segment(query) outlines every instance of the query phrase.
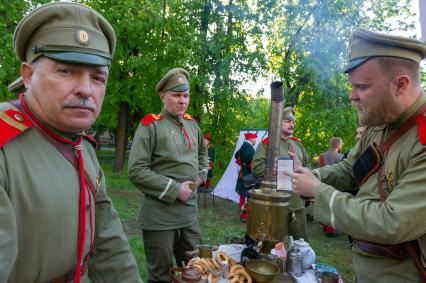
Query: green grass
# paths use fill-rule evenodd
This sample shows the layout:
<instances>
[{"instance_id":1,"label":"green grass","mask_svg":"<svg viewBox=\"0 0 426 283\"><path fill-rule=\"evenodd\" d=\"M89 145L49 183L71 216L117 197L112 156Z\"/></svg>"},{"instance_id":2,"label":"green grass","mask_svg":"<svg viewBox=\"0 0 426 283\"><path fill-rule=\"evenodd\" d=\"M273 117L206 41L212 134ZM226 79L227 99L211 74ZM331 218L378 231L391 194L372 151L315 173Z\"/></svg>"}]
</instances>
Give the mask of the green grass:
<instances>
[{"instance_id":1,"label":"green grass","mask_svg":"<svg viewBox=\"0 0 426 283\"><path fill-rule=\"evenodd\" d=\"M140 207L140 193L130 182L127 177L127 168L120 173L113 173L110 166L104 166L104 170L106 175L108 193L112 200L120 216L132 250L138 265L140 273L144 281L146 281L146 262L141 235L137 219ZM211 244L225 244L230 236L244 236L245 230L245 224L240 223L238 213L238 205L234 203L215 197L215 202L213 207L211 195L206 195L206 207L204 208L204 200L202 195L199 204L199 220L203 236L203 242ZM322 235L322 225L315 223L309 223L309 232L310 242L317 255L317 262L334 266L341 274L345 282L354 282L355 277L351 262L351 255L347 236L341 235L335 238L329 238Z\"/></svg>"}]
</instances>

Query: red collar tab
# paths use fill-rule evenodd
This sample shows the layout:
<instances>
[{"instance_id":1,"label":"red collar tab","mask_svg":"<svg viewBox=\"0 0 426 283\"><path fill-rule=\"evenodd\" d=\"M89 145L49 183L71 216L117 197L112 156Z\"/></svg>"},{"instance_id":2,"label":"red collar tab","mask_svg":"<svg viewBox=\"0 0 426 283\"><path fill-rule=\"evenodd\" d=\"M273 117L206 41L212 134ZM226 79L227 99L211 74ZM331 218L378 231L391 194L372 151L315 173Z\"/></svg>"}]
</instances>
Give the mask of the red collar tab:
<instances>
[{"instance_id":1,"label":"red collar tab","mask_svg":"<svg viewBox=\"0 0 426 283\"><path fill-rule=\"evenodd\" d=\"M290 137L291 140L301 142L301 140L297 138L292 136L293 137Z\"/></svg>"},{"instance_id":2,"label":"red collar tab","mask_svg":"<svg viewBox=\"0 0 426 283\"><path fill-rule=\"evenodd\" d=\"M147 126L153 122L157 120L162 120L163 118L163 116L159 114L148 114L142 118L141 123L142 125Z\"/></svg>"},{"instance_id":3,"label":"red collar tab","mask_svg":"<svg viewBox=\"0 0 426 283\"><path fill-rule=\"evenodd\" d=\"M183 116L184 119L189 120L193 120L194 118L189 114L187 113L186 112Z\"/></svg>"},{"instance_id":4,"label":"red collar tab","mask_svg":"<svg viewBox=\"0 0 426 283\"><path fill-rule=\"evenodd\" d=\"M426 144L426 111L422 113L421 113L416 117L417 129L418 136L421 144L424 145Z\"/></svg>"},{"instance_id":5,"label":"red collar tab","mask_svg":"<svg viewBox=\"0 0 426 283\"><path fill-rule=\"evenodd\" d=\"M268 141L268 137L262 140L262 142L263 144L267 145Z\"/></svg>"},{"instance_id":6,"label":"red collar tab","mask_svg":"<svg viewBox=\"0 0 426 283\"><path fill-rule=\"evenodd\" d=\"M1 134L0 137L0 148L9 141L33 126L33 124L29 117L25 114L21 112L17 111L13 109L9 109L4 111L0 111L0 130Z\"/></svg>"}]
</instances>

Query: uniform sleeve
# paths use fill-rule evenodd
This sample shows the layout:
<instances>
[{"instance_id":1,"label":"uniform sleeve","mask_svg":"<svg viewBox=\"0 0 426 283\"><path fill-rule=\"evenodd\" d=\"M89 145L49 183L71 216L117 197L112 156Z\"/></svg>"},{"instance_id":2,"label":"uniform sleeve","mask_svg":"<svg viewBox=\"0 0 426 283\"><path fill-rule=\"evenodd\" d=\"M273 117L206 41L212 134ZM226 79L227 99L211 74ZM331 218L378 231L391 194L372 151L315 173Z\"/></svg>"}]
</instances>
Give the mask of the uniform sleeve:
<instances>
[{"instance_id":1,"label":"uniform sleeve","mask_svg":"<svg viewBox=\"0 0 426 283\"><path fill-rule=\"evenodd\" d=\"M426 227L423 222L426 216L426 191L425 187L426 181L426 175L423 170L426 166L426 151L422 151L409 157L409 163L403 172L389 196L383 203L378 196L372 195L371 199L365 200L361 200L354 197L347 193L338 192L332 187L323 183L318 188L315 195L315 216L318 222L330 225L340 231L351 235L357 239L385 244L394 244L416 239L425 234L426 234ZM370 178L375 178L376 182L376 174Z\"/></svg>"},{"instance_id":2,"label":"uniform sleeve","mask_svg":"<svg viewBox=\"0 0 426 283\"><path fill-rule=\"evenodd\" d=\"M198 136L198 146L199 144L198 151L198 161L199 165L198 176L205 182L207 178L207 174L209 166L208 153L208 148L204 146L203 141L203 135L201 129L199 129L197 124L197 126L199 135Z\"/></svg>"},{"instance_id":3,"label":"uniform sleeve","mask_svg":"<svg viewBox=\"0 0 426 283\"><path fill-rule=\"evenodd\" d=\"M260 143L257 147L252 162L252 171L255 176L259 178L260 177L264 175L265 164L266 158L266 147L267 146L262 143Z\"/></svg>"},{"instance_id":4,"label":"uniform sleeve","mask_svg":"<svg viewBox=\"0 0 426 283\"><path fill-rule=\"evenodd\" d=\"M120 282L127 283L134 283L143 282L139 274L136 262L131 252L127 238L123 231L123 227L116 211L109 197L107 197L104 178L102 176L101 188L96 196L95 203L95 234L92 251L89 260L89 277L93 283L99 282L110 283Z\"/></svg>"},{"instance_id":5,"label":"uniform sleeve","mask_svg":"<svg viewBox=\"0 0 426 283\"><path fill-rule=\"evenodd\" d=\"M135 186L145 194L149 195L155 198L170 204L174 203L177 197L181 184L166 176L157 173L151 169L151 159L153 155L156 143L156 130L153 122L147 126L140 125L136 131L130 152L128 165L129 179ZM207 151L205 154L205 161L199 165L207 169Z\"/></svg>"},{"instance_id":6,"label":"uniform sleeve","mask_svg":"<svg viewBox=\"0 0 426 283\"><path fill-rule=\"evenodd\" d=\"M9 276L13 268L17 255L18 250L17 245L17 238L18 240L16 221L14 211L6 190L7 186L7 181L3 151L0 148L0 252L0 283L4 283L8 281Z\"/></svg>"}]
</instances>

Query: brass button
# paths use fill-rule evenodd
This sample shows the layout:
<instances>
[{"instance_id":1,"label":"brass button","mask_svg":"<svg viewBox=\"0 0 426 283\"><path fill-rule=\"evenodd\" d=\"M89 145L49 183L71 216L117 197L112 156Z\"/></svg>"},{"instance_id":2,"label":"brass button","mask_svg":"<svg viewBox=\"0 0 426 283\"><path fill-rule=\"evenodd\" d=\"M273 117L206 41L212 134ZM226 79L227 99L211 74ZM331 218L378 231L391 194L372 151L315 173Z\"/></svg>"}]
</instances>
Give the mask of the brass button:
<instances>
[{"instance_id":1,"label":"brass button","mask_svg":"<svg viewBox=\"0 0 426 283\"><path fill-rule=\"evenodd\" d=\"M23 116L19 114L15 114L14 116L15 120L20 121L18 122L23 122L24 121L24 117Z\"/></svg>"},{"instance_id":2,"label":"brass button","mask_svg":"<svg viewBox=\"0 0 426 283\"><path fill-rule=\"evenodd\" d=\"M422 113L423 117L426 117L426 112L424 112Z\"/></svg>"}]
</instances>

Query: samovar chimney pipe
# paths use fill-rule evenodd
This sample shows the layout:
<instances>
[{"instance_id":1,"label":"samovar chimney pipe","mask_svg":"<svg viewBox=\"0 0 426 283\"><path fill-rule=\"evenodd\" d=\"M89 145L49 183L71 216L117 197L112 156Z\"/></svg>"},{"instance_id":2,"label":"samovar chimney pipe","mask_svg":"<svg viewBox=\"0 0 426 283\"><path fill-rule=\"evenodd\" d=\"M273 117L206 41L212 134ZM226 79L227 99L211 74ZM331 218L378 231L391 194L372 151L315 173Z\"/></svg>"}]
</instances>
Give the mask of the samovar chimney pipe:
<instances>
[{"instance_id":1,"label":"samovar chimney pipe","mask_svg":"<svg viewBox=\"0 0 426 283\"><path fill-rule=\"evenodd\" d=\"M281 137L281 127L283 111L284 98L283 87L283 83L279 81L276 81L270 84L271 92L271 108L269 121L268 140L266 155L265 167L264 176L264 187L271 187L276 188L276 181L273 175L274 163L279 154L279 148Z\"/></svg>"}]
</instances>

